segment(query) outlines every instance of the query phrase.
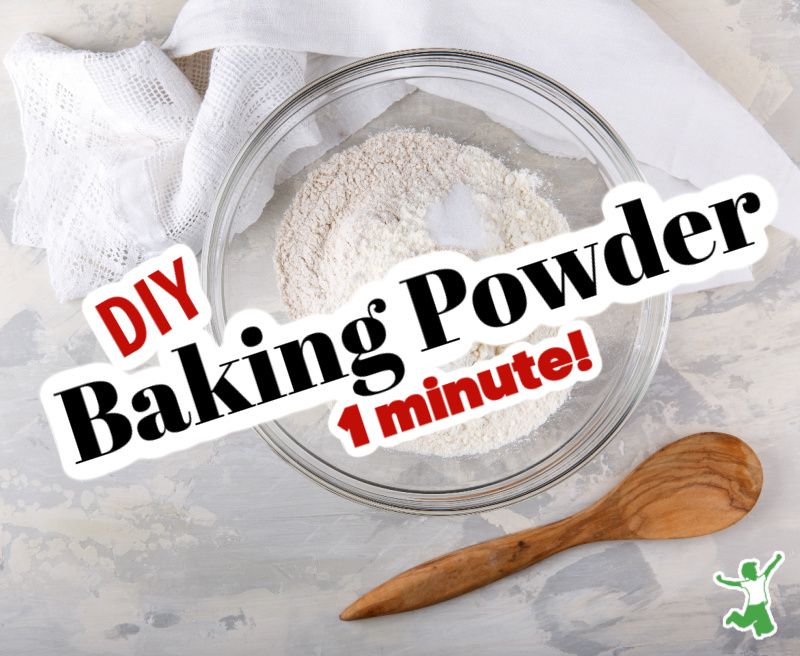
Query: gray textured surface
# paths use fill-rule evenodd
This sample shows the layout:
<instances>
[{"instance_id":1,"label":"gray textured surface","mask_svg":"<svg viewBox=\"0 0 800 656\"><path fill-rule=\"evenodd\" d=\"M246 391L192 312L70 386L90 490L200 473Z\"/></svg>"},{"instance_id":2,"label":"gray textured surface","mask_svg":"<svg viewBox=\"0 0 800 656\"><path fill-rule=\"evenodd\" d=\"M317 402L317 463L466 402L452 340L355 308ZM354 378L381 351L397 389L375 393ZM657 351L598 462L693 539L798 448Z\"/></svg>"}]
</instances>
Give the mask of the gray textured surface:
<instances>
[{"instance_id":1,"label":"gray textured surface","mask_svg":"<svg viewBox=\"0 0 800 656\"><path fill-rule=\"evenodd\" d=\"M0 170L0 390L0 653L171 654L183 653L392 654L409 653L666 654L800 654L800 522L795 511L800 488L798 372L800 368L800 243L772 229L770 254L755 267L756 282L676 298L665 356L642 405L606 451L567 483L530 501L480 516L445 518L408 517L366 509L330 495L278 460L252 432L246 432L83 484L64 476L37 396L40 383L52 373L102 357L76 303L58 304L49 286L45 255L39 250L9 246L12 207L8 198L22 175L23 154L13 93L4 69L0 74L1 153ZM563 518L601 495L651 451L681 436L705 429L723 430L746 438L762 459L766 475L763 495L752 516L721 534L689 541L598 544L562 553L525 572L464 597L420 612L359 623L339 623L337 613L362 593L403 569L446 551L514 530ZM640 0L639 4L767 127L795 161L800 161L800 7L795 0ZM25 30L43 31L73 46L112 49L166 35L181 2L5 1L0 36L2 53ZM716 587L710 579L717 569L733 575L742 557L769 558L776 548L788 556L770 586L778 633L762 642L720 626L722 615L742 601L739 594Z\"/></svg>"}]
</instances>

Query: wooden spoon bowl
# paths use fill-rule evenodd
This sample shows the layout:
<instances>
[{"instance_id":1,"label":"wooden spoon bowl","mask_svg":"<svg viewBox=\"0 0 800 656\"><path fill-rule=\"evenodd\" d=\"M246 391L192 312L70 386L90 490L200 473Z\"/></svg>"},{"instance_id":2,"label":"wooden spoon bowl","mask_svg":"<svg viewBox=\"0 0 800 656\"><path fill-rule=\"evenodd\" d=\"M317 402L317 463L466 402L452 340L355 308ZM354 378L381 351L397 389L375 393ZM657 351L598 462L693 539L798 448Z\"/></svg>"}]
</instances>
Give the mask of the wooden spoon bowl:
<instances>
[{"instance_id":1,"label":"wooden spoon bowl","mask_svg":"<svg viewBox=\"0 0 800 656\"><path fill-rule=\"evenodd\" d=\"M468 547L434 559L400 574L360 598L340 615L341 620L353 620L413 610L451 599L526 568L553 554L576 545L608 540L689 538L710 534L728 527L740 520L754 507L762 488L762 468L757 456L742 440L728 434L710 432L692 435L668 445L649 457L602 499L572 516L550 525L530 529Z\"/></svg>"}]
</instances>

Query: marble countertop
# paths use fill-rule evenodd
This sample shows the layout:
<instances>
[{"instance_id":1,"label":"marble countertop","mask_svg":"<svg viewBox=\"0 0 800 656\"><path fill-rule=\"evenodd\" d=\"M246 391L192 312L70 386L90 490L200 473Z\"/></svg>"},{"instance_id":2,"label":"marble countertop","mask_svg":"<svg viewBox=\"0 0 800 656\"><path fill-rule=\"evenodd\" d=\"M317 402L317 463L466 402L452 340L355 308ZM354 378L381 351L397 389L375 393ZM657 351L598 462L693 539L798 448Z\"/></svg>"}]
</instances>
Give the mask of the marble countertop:
<instances>
[{"instance_id":1,"label":"marble countertop","mask_svg":"<svg viewBox=\"0 0 800 656\"><path fill-rule=\"evenodd\" d=\"M800 493L800 385L800 243L770 227L770 250L754 268L755 281L676 297L665 352L653 382L638 409L606 450L575 476L553 490L504 509L466 517L415 517L365 508L328 493L278 459L250 430L84 483L63 474L38 396L40 384L52 373L103 358L76 302L58 303L50 286L44 251L10 245L14 190L22 178L24 155L13 91L6 70L0 70L0 145L0 391L0 654L208 654L227 653L326 654L618 654L800 654L800 521L795 510ZM339 622L338 613L359 595L407 568L458 547L566 517L602 495L648 454L676 439L706 429L739 435L757 451L766 472L763 493L755 510L736 526L716 535L684 541L607 543L574 548L479 591L423 611L355 623ZM754 115L793 158L800 164L800 4L795 0L638 0L638 4ZM182 1L6 0L0 30L0 52L4 53L23 32L40 31L73 47L109 50L166 37ZM715 586L711 578L718 569L735 577L740 559L759 558L764 564L777 549L787 554L770 585L777 634L762 641L721 626L722 616L743 601L739 594Z\"/></svg>"}]
</instances>

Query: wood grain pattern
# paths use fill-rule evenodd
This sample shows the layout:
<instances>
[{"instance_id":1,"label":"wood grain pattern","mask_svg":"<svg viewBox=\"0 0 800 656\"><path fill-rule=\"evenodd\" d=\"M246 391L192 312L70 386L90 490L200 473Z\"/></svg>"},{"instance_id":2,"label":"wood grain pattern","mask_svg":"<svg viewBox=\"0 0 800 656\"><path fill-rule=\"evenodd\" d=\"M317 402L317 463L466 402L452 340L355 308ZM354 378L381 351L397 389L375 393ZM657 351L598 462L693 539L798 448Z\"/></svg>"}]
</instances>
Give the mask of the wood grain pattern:
<instances>
[{"instance_id":1,"label":"wood grain pattern","mask_svg":"<svg viewBox=\"0 0 800 656\"><path fill-rule=\"evenodd\" d=\"M405 572L369 592L346 609L339 618L346 621L397 613L425 607L464 594L526 568L558 552L576 545L607 540L687 538L713 533L736 523L753 508L760 494L763 479L761 465L755 453L741 439L722 433L699 433L670 444L649 457L608 494L591 506L562 521L512 534L462 549L429 561Z\"/></svg>"}]
</instances>

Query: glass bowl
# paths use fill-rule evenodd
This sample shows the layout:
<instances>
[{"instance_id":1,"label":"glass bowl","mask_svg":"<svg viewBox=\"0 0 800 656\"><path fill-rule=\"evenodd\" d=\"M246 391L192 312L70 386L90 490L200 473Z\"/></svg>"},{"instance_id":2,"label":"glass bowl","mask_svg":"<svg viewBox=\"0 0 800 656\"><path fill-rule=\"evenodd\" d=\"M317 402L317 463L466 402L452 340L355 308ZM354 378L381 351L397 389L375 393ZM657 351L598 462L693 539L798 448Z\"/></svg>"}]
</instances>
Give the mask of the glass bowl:
<instances>
[{"instance_id":1,"label":"glass bowl","mask_svg":"<svg viewBox=\"0 0 800 656\"><path fill-rule=\"evenodd\" d=\"M609 188L625 182L644 180L631 153L609 125L593 109L557 82L516 63L477 53L448 50L415 50L382 55L352 63L309 84L278 107L255 131L232 164L215 203L203 251L202 279L212 307L211 329L219 342L227 319L242 309L256 308L269 312L280 322L289 321L279 297L273 261L276 232L286 209L311 170L334 154L386 130L402 128L425 130L486 150L512 169L531 169L547 182L545 194L576 230L602 221L601 200ZM380 508L420 514L468 513L498 508L548 489L581 467L611 440L640 400L657 366L666 336L671 297L664 295L634 304L616 304L586 321L593 327L604 365L596 379L576 384L562 407L531 434L485 454L445 458L383 448L364 458L350 457L327 429L328 405L259 425L255 430L279 456L320 485L348 499Z\"/></svg>"}]
</instances>

